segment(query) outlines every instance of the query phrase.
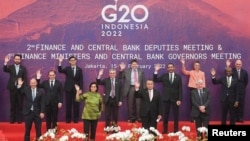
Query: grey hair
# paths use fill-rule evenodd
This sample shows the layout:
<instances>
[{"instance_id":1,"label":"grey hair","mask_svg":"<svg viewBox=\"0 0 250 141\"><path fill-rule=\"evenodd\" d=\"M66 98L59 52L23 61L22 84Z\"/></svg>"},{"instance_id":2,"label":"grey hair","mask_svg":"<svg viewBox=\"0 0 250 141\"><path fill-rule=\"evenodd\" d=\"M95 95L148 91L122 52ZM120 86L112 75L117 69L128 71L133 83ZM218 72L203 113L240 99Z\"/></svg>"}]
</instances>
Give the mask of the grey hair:
<instances>
[{"instance_id":1,"label":"grey hair","mask_svg":"<svg viewBox=\"0 0 250 141\"><path fill-rule=\"evenodd\" d=\"M203 80L199 79L196 81L196 84L203 84Z\"/></svg>"},{"instance_id":2,"label":"grey hair","mask_svg":"<svg viewBox=\"0 0 250 141\"><path fill-rule=\"evenodd\" d=\"M113 71L116 72L116 69L112 68L108 70L110 71L109 72Z\"/></svg>"}]
</instances>

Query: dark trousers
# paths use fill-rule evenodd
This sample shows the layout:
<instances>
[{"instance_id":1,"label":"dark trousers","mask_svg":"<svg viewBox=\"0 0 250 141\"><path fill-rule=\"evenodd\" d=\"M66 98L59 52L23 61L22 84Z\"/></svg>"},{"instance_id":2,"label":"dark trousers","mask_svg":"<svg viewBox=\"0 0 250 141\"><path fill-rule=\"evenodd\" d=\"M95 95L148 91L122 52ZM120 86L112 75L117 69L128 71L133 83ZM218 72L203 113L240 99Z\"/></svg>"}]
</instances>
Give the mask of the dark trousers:
<instances>
[{"instance_id":1,"label":"dark trousers","mask_svg":"<svg viewBox=\"0 0 250 141\"><path fill-rule=\"evenodd\" d=\"M222 111L221 118L221 123L222 125L226 125L227 117L229 111L230 122L230 125L235 125L236 117L236 109L233 105L235 104L232 102L231 103L227 97L226 100L222 102L221 103L221 113Z\"/></svg>"},{"instance_id":2,"label":"dark trousers","mask_svg":"<svg viewBox=\"0 0 250 141\"><path fill-rule=\"evenodd\" d=\"M243 120L244 115L244 111L245 107L244 109L245 101L245 92L241 92L240 94L239 92L239 102L238 107L236 112L237 112L236 116L237 120Z\"/></svg>"},{"instance_id":3,"label":"dark trousers","mask_svg":"<svg viewBox=\"0 0 250 141\"><path fill-rule=\"evenodd\" d=\"M53 128L55 128L57 125L58 107L59 106L55 103L56 104L52 104L46 105L45 109L46 125L47 130Z\"/></svg>"},{"instance_id":4,"label":"dark trousers","mask_svg":"<svg viewBox=\"0 0 250 141\"><path fill-rule=\"evenodd\" d=\"M151 127L155 127L153 128L157 129L157 124L156 119L157 121L157 116L153 116L151 112L149 111L147 115L145 116L141 116L141 119L142 127L144 127L145 129L149 129Z\"/></svg>"},{"instance_id":5,"label":"dark trousers","mask_svg":"<svg viewBox=\"0 0 250 141\"><path fill-rule=\"evenodd\" d=\"M204 127L208 128L209 120L209 115L205 113L201 113L201 111L198 117L194 117L196 128L197 129L200 127ZM200 136L201 135L197 130L197 136Z\"/></svg>"},{"instance_id":6,"label":"dark trousers","mask_svg":"<svg viewBox=\"0 0 250 141\"><path fill-rule=\"evenodd\" d=\"M84 128L84 134L87 134L90 139L95 139L97 126L98 120L89 120L85 119L83 120Z\"/></svg>"},{"instance_id":7,"label":"dark trousers","mask_svg":"<svg viewBox=\"0 0 250 141\"><path fill-rule=\"evenodd\" d=\"M168 132L168 120L170 111L170 107L172 107L173 114L174 118L174 132L176 132L180 129L178 129L179 123L178 125L179 121L179 106L177 106L176 102L170 101L163 101L163 132Z\"/></svg>"},{"instance_id":8,"label":"dark trousers","mask_svg":"<svg viewBox=\"0 0 250 141\"><path fill-rule=\"evenodd\" d=\"M79 102L76 102L75 98L76 94L76 93L72 91L73 92L66 92L65 102L66 104L66 122L71 122L72 118L72 107L73 109L73 120L74 122L78 122L79 120Z\"/></svg>"},{"instance_id":9,"label":"dark trousers","mask_svg":"<svg viewBox=\"0 0 250 141\"><path fill-rule=\"evenodd\" d=\"M188 95L190 100L189 101L190 110L189 115L191 123L192 121L193 123L194 119L191 114L192 104L192 98L191 94L192 94L191 92L197 88L191 88L190 86L189 91L190 89L189 93L191 93Z\"/></svg>"},{"instance_id":10,"label":"dark trousers","mask_svg":"<svg viewBox=\"0 0 250 141\"><path fill-rule=\"evenodd\" d=\"M117 124L118 118L118 104L115 99L116 98L113 98L109 97L109 99L107 103L105 105L105 120L106 124L105 122L106 127L109 126L110 126L111 119L115 124Z\"/></svg>"},{"instance_id":11,"label":"dark trousers","mask_svg":"<svg viewBox=\"0 0 250 141\"><path fill-rule=\"evenodd\" d=\"M22 102L23 104L23 98L22 94L19 93L15 87L14 89L13 89L9 91L10 93L10 120L11 122L15 122L15 121L19 122L23 121L22 106L23 108Z\"/></svg>"},{"instance_id":12,"label":"dark trousers","mask_svg":"<svg viewBox=\"0 0 250 141\"><path fill-rule=\"evenodd\" d=\"M135 89L132 85L129 90L128 97L128 107L129 119L140 119L140 114L139 114L141 102L141 99L139 98L135 98Z\"/></svg>"},{"instance_id":13,"label":"dark trousers","mask_svg":"<svg viewBox=\"0 0 250 141\"><path fill-rule=\"evenodd\" d=\"M25 126L25 130L24 141L30 141L30 133L32 126L33 121L35 125L36 135L36 139L40 139L39 138L41 135L41 130L42 118L41 120L40 115L36 115L34 112L30 111L27 115L24 116Z\"/></svg>"}]
</instances>

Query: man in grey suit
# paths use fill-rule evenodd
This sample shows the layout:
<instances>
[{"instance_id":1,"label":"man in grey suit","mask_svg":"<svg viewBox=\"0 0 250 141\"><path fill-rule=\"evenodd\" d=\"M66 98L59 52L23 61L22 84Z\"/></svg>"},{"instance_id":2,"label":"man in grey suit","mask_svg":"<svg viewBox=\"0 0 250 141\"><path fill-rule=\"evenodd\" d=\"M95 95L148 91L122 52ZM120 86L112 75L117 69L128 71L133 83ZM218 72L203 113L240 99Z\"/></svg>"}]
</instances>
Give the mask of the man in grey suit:
<instances>
[{"instance_id":1,"label":"man in grey suit","mask_svg":"<svg viewBox=\"0 0 250 141\"><path fill-rule=\"evenodd\" d=\"M173 114L174 118L174 132L180 131L179 130L178 125L179 127L179 108L181 104L182 100L182 91L183 93L182 86L182 80L180 75L174 72L175 68L173 63L169 63L167 66L167 69L168 73L166 73L162 74L160 77L157 77L158 72L161 67L160 68L160 64L156 64L155 67L155 71L153 77L154 82L162 82L163 90L162 96L163 108L163 132L161 133L166 134L168 131L168 120L170 111L170 107L172 107Z\"/></svg>"},{"instance_id":2,"label":"man in grey suit","mask_svg":"<svg viewBox=\"0 0 250 141\"><path fill-rule=\"evenodd\" d=\"M110 69L109 72L109 77L102 80L101 81L101 77L103 74L104 69L100 69L96 81L98 85L103 85L104 87L104 92L105 114L105 126L107 127L111 125L111 122L112 124L113 126L117 126L118 116L118 112L119 108L122 104L122 99L121 86L122 88L121 81L118 79L116 79L116 70L114 69Z\"/></svg>"},{"instance_id":3,"label":"man in grey suit","mask_svg":"<svg viewBox=\"0 0 250 141\"><path fill-rule=\"evenodd\" d=\"M131 64L130 68L125 70L126 65L123 63L120 64L120 69L121 69L119 73L119 79L124 79L123 92L123 96L127 96L128 98L128 106L129 122L135 122L136 120L139 122L141 121L139 113L140 110L141 100L140 98L135 98L135 86L134 88L135 83L140 83L140 89L142 89L146 88L145 85L145 76L144 71L139 68L138 69L138 64L137 60L131 60Z\"/></svg>"},{"instance_id":4,"label":"man in grey suit","mask_svg":"<svg viewBox=\"0 0 250 141\"><path fill-rule=\"evenodd\" d=\"M196 83L197 88L191 91L191 99L192 105L191 114L193 118L195 121L196 129L201 128L199 127L204 127L208 128L209 121L210 109L210 93L208 89L203 87L203 80L199 79L201 80L197 80ZM201 132L200 134L197 130L197 136L201 136Z\"/></svg>"}]
</instances>

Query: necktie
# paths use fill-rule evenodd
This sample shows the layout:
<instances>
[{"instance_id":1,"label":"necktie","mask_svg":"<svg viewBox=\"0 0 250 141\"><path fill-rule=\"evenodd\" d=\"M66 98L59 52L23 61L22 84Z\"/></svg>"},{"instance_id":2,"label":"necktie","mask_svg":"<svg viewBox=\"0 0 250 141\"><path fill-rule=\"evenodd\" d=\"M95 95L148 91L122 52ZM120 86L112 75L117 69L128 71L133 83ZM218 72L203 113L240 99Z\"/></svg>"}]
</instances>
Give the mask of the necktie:
<instances>
[{"instance_id":1,"label":"necktie","mask_svg":"<svg viewBox=\"0 0 250 141\"><path fill-rule=\"evenodd\" d=\"M149 100L152 101L152 90L149 90Z\"/></svg>"},{"instance_id":2,"label":"necktie","mask_svg":"<svg viewBox=\"0 0 250 141\"><path fill-rule=\"evenodd\" d=\"M134 69L133 73L134 71L134 82L138 82L138 78L136 69Z\"/></svg>"},{"instance_id":3,"label":"necktie","mask_svg":"<svg viewBox=\"0 0 250 141\"><path fill-rule=\"evenodd\" d=\"M17 75L18 75L19 69L19 65L17 65L15 66L16 74Z\"/></svg>"},{"instance_id":4,"label":"necktie","mask_svg":"<svg viewBox=\"0 0 250 141\"><path fill-rule=\"evenodd\" d=\"M173 78L172 73L169 73L170 77L169 75L169 80L171 84L173 82Z\"/></svg>"},{"instance_id":5,"label":"necktie","mask_svg":"<svg viewBox=\"0 0 250 141\"><path fill-rule=\"evenodd\" d=\"M114 79L111 79L111 97L114 98L115 96L115 90Z\"/></svg>"},{"instance_id":6,"label":"necktie","mask_svg":"<svg viewBox=\"0 0 250 141\"><path fill-rule=\"evenodd\" d=\"M75 76L76 71L75 67L72 67L73 76Z\"/></svg>"},{"instance_id":7,"label":"necktie","mask_svg":"<svg viewBox=\"0 0 250 141\"><path fill-rule=\"evenodd\" d=\"M50 88L53 89L53 81L50 81Z\"/></svg>"},{"instance_id":8,"label":"necktie","mask_svg":"<svg viewBox=\"0 0 250 141\"><path fill-rule=\"evenodd\" d=\"M230 77L227 77L227 86L230 87Z\"/></svg>"},{"instance_id":9,"label":"necktie","mask_svg":"<svg viewBox=\"0 0 250 141\"><path fill-rule=\"evenodd\" d=\"M203 99L202 101L203 92L201 88L199 91L200 103L202 106L203 104Z\"/></svg>"},{"instance_id":10,"label":"necktie","mask_svg":"<svg viewBox=\"0 0 250 141\"><path fill-rule=\"evenodd\" d=\"M238 72L238 79L240 79L240 70L236 71Z\"/></svg>"},{"instance_id":11,"label":"necktie","mask_svg":"<svg viewBox=\"0 0 250 141\"><path fill-rule=\"evenodd\" d=\"M32 100L33 102L36 96L35 93L35 89L32 89Z\"/></svg>"}]
</instances>

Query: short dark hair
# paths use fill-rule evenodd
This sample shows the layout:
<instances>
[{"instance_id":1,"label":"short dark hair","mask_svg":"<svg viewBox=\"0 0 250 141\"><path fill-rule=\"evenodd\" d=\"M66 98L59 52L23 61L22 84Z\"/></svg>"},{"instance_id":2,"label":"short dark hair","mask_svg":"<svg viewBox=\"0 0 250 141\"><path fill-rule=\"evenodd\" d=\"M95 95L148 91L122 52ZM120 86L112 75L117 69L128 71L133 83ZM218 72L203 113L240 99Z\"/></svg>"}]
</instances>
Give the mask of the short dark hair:
<instances>
[{"instance_id":1,"label":"short dark hair","mask_svg":"<svg viewBox=\"0 0 250 141\"><path fill-rule=\"evenodd\" d=\"M130 62L130 64L135 63L133 62L137 63L139 62L135 59L132 59Z\"/></svg>"},{"instance_id":2,"label":"short dark hair","mask_svg":"<svg viewBox=\"0 0 250 141\"><path fill-rule=\"evenodd\" d=\"M76 60L78 59L74 56L70 56L68 60L70 61L72 58Z\"/></svg>"},{"instance_id":3,"label":"short dark hair","mask_svg":"<svg viewBox=\"0 0 250 141\"><path fill-rule=\"evenodd\" d=\"M197 60L193 63L197 63L200 64L200 61Z\"/></svg>"},{"instance_id":4,"label":"short dark hair","mask_svg":"<svg viewBox=\"0 0 250 141\"><path fill-rule=\"evenodd\" d=\"M56 71L54 70L50 70L49 69L48 74L51 72L55 72L53 73L56 74Z\"/></svg>"},{"instance_id":5,"label":"short dark hair","mask_svg":"<svg viewBox=\"0 0 250 141\"><path fill-rule=\"evenodd\" d=\"M89 86L89 91L91 91L91 87L92 85L96 85L97 89L96 91L97 93L99 88L97 83L95 82L91 82Z\"/></svg>"},{"instance_id":6,"label":"short dark hair","mask_svg":"<svg viewBox=\"0 0 250 141\"><path fill-rule=\"evenodd\" d=\"M20 57L20 59L22 59L22 55L20 54L16 54L15 53L14 58L16 57Z\"/></svg>"},{"instance_id":7,"label":"short dark hair","mask_svg":"<svg viewBox=\"0 0 250 141\"><path fill-rule=\"evenodd\" d=\"M167 66L170 65L176 66L172 63L168 63Z\"/></svg>"}]
</instances>

